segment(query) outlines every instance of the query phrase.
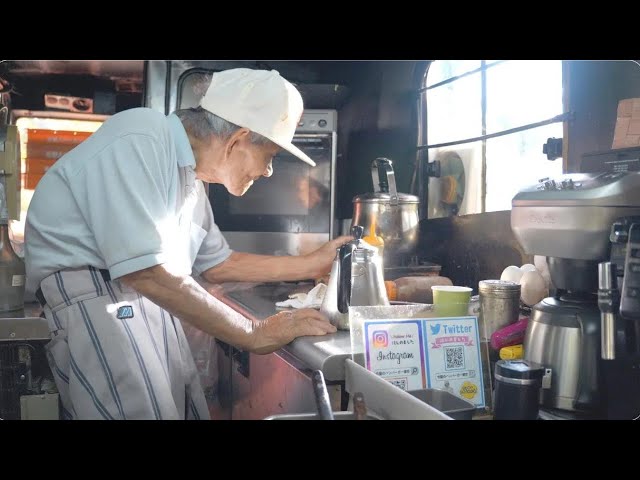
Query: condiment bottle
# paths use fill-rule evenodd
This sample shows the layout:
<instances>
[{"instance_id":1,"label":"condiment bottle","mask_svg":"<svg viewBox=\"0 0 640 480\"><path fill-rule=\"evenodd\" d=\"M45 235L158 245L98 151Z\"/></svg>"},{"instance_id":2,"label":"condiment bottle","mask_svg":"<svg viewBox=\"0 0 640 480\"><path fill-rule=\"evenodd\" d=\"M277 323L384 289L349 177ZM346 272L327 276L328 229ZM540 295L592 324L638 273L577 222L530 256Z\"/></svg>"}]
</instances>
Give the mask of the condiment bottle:
<instances>
[{"instance_id":1,"label":"condiment bottle","mask_svg":"<svg viewBox=\"0 0 640 480\"><path fill-rule=\"evenodd\" d=\"M529 317L521 316L518 321L494 332L493 333L490 338L490 344L492 349L499 351L504 347L523 343L529 319Z\"/></svg>"},{"instance_id":2,"label":"condiment bottle","mask_svg":"<svg viewBox=\"0 0 640 480\"><path fill-rule=\"evenodd\" d=\"M391 301L397 301L433 304L433 298L431 286L453 286L452 282L448 277L434 276L414 276L412 277L402 277L392 281L385 281L385 285L387 292L388 299Z\"/></svg>"},{"instance_id":3,"label":"condiment bottle","mask_svg":"<svg viewBox=\"0 0 640 480\"><path fill-rule=\"evenodd\" d=\"M514 360L523 358L524 353L522 344L513 345L501 348L499 352L500 359L505 360Z\"/></svg>"}]
</instances>

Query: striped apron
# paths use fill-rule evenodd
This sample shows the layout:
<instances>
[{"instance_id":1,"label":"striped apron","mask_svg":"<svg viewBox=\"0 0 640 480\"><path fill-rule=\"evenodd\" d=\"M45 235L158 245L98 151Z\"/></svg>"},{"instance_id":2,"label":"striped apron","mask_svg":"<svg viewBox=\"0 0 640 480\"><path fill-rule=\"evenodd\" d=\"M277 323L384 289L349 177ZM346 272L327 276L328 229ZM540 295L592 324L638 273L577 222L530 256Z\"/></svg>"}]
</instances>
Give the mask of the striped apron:
<instances>
[{"instance_id":1,"label":"striped apron","mask_svg":"<svg viewBox=\"0 0 640 480\"><path fill-rule=\"evenodd\" d=\"M62 270L43 279L37 294L49 324L51 340L46 347L48 360L61 398L63 419L209 419L210 415L188 342L179 320L149 300L117 280L109 280L108 271L87 268Z\"/></svg>"}]
</instances>

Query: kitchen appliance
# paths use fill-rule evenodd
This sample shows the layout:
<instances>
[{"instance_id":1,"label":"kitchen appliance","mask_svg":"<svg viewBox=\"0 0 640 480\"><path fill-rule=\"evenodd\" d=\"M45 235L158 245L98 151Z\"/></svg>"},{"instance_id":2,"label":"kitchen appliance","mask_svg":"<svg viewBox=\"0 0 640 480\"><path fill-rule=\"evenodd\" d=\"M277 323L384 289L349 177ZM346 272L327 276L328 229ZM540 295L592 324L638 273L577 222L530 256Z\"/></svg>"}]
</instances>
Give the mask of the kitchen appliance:
<instances>
[{"instance_id":1,"label":"kitchen appliance","mask_svg":"<svg viewBox=\"0 0 640 480\"><path fill-rule=\"evenodd\" d=\"M66 96L46 93L44 96L45 107L48 109L58 109L72 112L89 113L93 113L93 98L85 98Z\"/></svg>"},{"instance_id":2,"label":"kitchen appliance","mask_svg":"<svg viewBox=\"0 0 640 480\"><path fill-rule=\"evenodd\" d=\"M630 148L616 149L597 152L583 153L580 165L580 172L617 172L636 171L640 170L640 147L632 147Z\"/></svg>"},{"instance_id":3,"label":"kitchen appliance","mask_svg":"<svg viewBox=\"0 0 640 480\"><path fill-rule=\"evenodd\" d=\"M612 250L611 261L599 263L599 279L598 302L601 313L601 349L602 381L605 417L611 419L638 419L640 415L640 237L640 217L629 217L614 223L611 230Z\"/></svg>"},{"instance_id":4,"label":"kitchen appliance","mask_svg":"<svg viewBox=\"0 0 640 480\"><path fill-rule=\"evenodd\" d=\"M45 345L51 340L47 320L39 315L40 309L39 304L26 304L24 310L4 313L0 314L0 418L6 420L51 419L60 419L59 396L47 359Z\"/></svg>"},{"instance_id":5,"label":"kitchen appliance","mask_svg":"<svg viewBox=\"0 0 640 480\"><path fill-rule=\"evenodd\" d=\"M600 312L597 299L598 281L598 263L609 260L614 251L610 238L611 227L622 218L640 214L640 173L608 173L571 174L563 175L553 179L544 178L537 184L524 189L513 198L511 214L511 228L526 253L546 256L552 282L557 290L554 296L544 299L533 307L524 342L524 358L552 369L550 388L543 390L542 401L544 407L586 413L597 416L603 413Z\"/></svg>"},{"instance_id":6,"label":"kitchen appliance","mask_svg":"<svg viewBox=\"0 0 640 480\"><path fill-rule=\"evenodd\" d=\"M395 176L391 160L386 158L376 158L371 165L371 170L373 185L373 193L367 193L354 197L353 202L354 209L351 226L358 225L363 227L365 232L369 235L372 224L376 226L376 234L382 237L384 244L384 257L383 261L385 268L406 265L406 259L411 257L415 254L418 240L419 222L418 206L419 200L417 196L397 192Z\"/></svg>"},{"instance_id":7,"label":"kitchen appliance","mask_svg":"<svg viewBox=\"0 0 640 480\"><path fill-rule=\"evenodd\" d=\"M25 268L24 261L14 251L10 241L9 232L9 219L20 219L20 138L16 125L0 125L0 312L4 312L22 309L24 304L25 282Z\"/></svg>"},{"instance_id":8,"label":"kitchen appliance","mask_svg":"<svg viewBox=\"0 0 640 480\"><path fill-rule=\"evenodd\" d=\"M9 218L19 220L21 208L20 205L21 169L20 162L20 136L16 125L6 125L0 124L0 180L3 184L5 189L6 195L8 214Z\"/></svg>"},{"instance_id":9,"label":"kitchen appliance","mask_svg":"<svg viewBox=\"0 0 640 480\"><path fill-rule=\"evenodd\" d=\"M25 265L23 259L18 256L12 247L9 234L9 230L8 219L0 214L0 312L8 312L22 309L24 305L25 283ZM2 185L0 185L0 199L3 194Z\"/></svg>"},{"instance_id":10,"label":"kitchen appliance","mask_svg":"<svg viewBox=\"0 0 640 480\"><path fill-rule=\"evenodd\" d=\"M511 223L513 232L526 253L546 256L552 282L557 290L554 296L544 299L533 307L524 342L524 360L538 363L552 370L550 388L543 390L542 401L544 407L584 413L598 417L603 411L601 345L601 322L597 299L598 283L598 263L609 260L616 250L612 247L610 235L612 227L624 217L640 215L640 172L619 173L604 172L583 174L566 174L553 179L546 178L518 193L512 200Z\"/></svg>"},{"instance_id":11,"label":"kitchen appliance","mask_svg":"<svg viewBox=\"0 0 640 480\"><path fill-rule=\"evenodd\" d=\"M362 240L363 228L357 225L352 227L352 235L356 238L337 249L337 254L332 265L329 281L320 311L339 329L349 330L349 306L363 306L390 305L385 288L381 260L376 248L372 247Z\"/></svg>"},{"instance_id":12,"label":"kitchen appliance","mask_svg":"<svg viewBox=\"0 0 640 480\"><path fill-rule=\"evenodd\" d=\"M241 197L231 196L223 185L209 184L209 195L216 223L233 250L260 254L283 255L295 255L306 254L318 248L334 236L335 186L335 169L337 141L337 112L333 110L306 110L302 116L292 142L316 162L316 167L309 166L286 151L281 152L273 158L273 175L268 178L261 178Z\"/></svg>"}]
</instances>

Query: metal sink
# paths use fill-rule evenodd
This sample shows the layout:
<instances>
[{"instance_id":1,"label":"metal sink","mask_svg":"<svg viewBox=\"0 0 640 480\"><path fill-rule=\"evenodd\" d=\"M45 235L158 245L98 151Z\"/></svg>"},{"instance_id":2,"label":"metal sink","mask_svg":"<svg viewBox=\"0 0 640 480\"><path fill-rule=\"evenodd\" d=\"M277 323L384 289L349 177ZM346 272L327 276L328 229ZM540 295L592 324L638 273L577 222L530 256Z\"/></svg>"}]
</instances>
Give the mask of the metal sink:
<instances>
[{"instance_id":1,"label":"metal sink","mask_svg":"<svg viewBox=\"0 0 640 480\"><path fill-rule=\"evenodd\" d=\"M265 420L319 420L319 415L311 413L304 413L302 414L283 414L273 415L269 417L265 418ZM338 412L333 412L334 418L336 420L355 420L355 416L354 412L350 411L342 411ZM381 420L381 418L369 412L366 416L365 420Z\"/></svg>"},{"instance_id":2,"label":"metal sink","mask_svg":"<svg viewBox=\"0 0 640 480\"><path fill-rule=\"evenodd\" d=\"M365 399L369 419L394 420L452 420L452 418L423 401L393 385L374 373L359 365L348 358L345 362L345 390L352 396L357 392L361 392ZM316 412L311 413L275 415L265 418L271 420L315 420L320 419ZM344 412L334 412L335 420L350 420L355 418L351 400L350 401L349 410Z\"/></svg>"}]
</instances>

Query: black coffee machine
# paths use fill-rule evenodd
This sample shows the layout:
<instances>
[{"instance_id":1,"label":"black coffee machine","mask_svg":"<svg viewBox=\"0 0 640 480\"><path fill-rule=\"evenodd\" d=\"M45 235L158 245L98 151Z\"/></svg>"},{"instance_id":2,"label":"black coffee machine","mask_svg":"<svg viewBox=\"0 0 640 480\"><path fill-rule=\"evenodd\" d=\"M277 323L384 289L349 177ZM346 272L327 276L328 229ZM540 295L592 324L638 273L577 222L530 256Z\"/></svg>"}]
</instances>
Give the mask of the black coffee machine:
<instances>
[{"instance_id":1,"label":"black coffee machine","mask_svg":"<svg viewBox=\"0 0 640 480\"><path fill-rule=\"evenodd\" d=\"M612 244L611 261L599 263L599 280L598 301L601 314L601 377L603 413L607 419L638 419L640 415L640 217L621 218L613 224L610 237Z\"/></svg>"},{"instance_id":2,"label":"black coffee machine","mask_svg":"<svg viewBox=\"0 0 640 480\"><path fill-rule=\"evenodd\" d=\"M636 392L623 392L623 384L635 381L634 357L630 343L635 343L622 316L615 313L617 276L626 272L621 265L621 251L628 251L624 231L633 232L630 227L640 215L640 172L624 173L605 172L601 173L563 175L553 179L547 179L518 193L512 201L511 227L526 253L546 256L552 282L556 290L553 296L544 299L533 307L524 342L525 359L551 369L550 387L542 390L540 409L570 413L569 418L620 418L624 416L622 396L634 396L625 400L627 406L638 404L640 415L640 395ZM611 303L609 317L615 316L616 359L603 359L601 313L598 300L599 282L599 263L612 264L615 272L610 283ZM633 305L624 318L640 317L640 308ZM640 259L637 273L640 278ZM640 302L640 281L638 290Z\"/></svg>"}]
</instances>

